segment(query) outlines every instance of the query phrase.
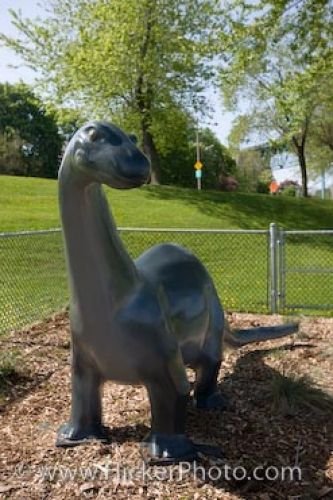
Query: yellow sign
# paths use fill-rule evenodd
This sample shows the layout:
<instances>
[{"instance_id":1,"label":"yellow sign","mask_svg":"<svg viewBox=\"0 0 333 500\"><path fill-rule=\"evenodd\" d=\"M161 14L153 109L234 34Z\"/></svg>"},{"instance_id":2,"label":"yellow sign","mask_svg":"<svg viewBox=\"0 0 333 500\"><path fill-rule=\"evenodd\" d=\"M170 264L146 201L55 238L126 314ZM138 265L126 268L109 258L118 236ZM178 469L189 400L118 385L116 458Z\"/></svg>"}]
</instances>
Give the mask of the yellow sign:
<instances>
[{"instance_id":1,"label":"yellow sign","mask_svg":"<svg viewBox=\"0 0 333 500\"><path fill-rule=\"evenodd\" d=\"M203 165L199 160L194 164L194 168L197 170L198 170L202 169Z\"/></svg>"}]
</instances>

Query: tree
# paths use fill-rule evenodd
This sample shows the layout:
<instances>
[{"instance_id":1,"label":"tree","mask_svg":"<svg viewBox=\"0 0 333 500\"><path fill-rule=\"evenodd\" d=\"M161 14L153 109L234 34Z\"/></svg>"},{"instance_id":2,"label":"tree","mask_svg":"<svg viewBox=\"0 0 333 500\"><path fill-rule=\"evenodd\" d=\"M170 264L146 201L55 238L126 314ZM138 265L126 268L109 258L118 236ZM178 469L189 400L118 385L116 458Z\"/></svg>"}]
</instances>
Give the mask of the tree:
<instances>
[{"instance_id":1,"label":"tree","mask_svg":"<svg viewBox=\"0 0 333 500\"><path fill-rule=\"evenodd\" d=\"M155 135L157 139L157 146L160 153L161 168L162 174L161 179L163 184L176 185L187 187L194 186L193 177L193 152L190 143L194 136L193 125L193 117L182 109L174 109L171 114L166 116L166 120L155 125Z\"/></svg>"},{"instance_id":2,"label":"tree","mask_svg":"<svg viewBox=\"0 0 333 500\"><path fill-rule=\"evenodd\" d=\"M312 135L317 144L323 146L327 148L333 153L333 106L331 101L330 105L323 107L317 109L313 121L313 130Z\"/></svg>"},{"instance_id":3,"label":"tree","mask_svg":"<svg viewBox=\"0 0 333 500\"><path fill-rule=\"evenodd\" d=\"M196 185L194 164L196 160L197 147L196 138L197 131L193 124L194 122L193 117L178 109L179 115L175 123L179 124L177 137L177 141L169 145L167 139L164 144L159 145L161 152L162 176L163 183L188 187ZM235 162L231 156L227 148L223 146L213 132L209 128L199 129L199 139L200 157L203 164L203 187L206 189L216 189L220 187L220 182L219 180L221 175L228 176L233 174L235 170Z\"/></svg>"},{"instance_id":4,"label":"tree","mask_svg":"<svg viewBox=\"0 0 333 500\"><path fill-rule=\"evenodd\" d=\"M79 128L84 124L84 120L81 115L80 111L74 108L66 107L55 107L51 105L47 105L47 112L53 116L57 124L60 134L63 138L65 142L69 142L68 141L76 131Z\"/></svg>"},{"instance_id":5,"label":"tree","mask_svg":"<svg viewBox=\"0 0 333 500\"><path fill-rule=\"evenodd\" d=\"M316 175L320 172L324 172L325 170L329 170L333 163L333 99L331 87L331 81L327 81L326 85L322 86L320 94L320 104L316 109L312 118L310 129L310 134L308 146L308 153L309 161Z\"/></svg>"},{"instance_id":6,"label":"tree","mask_svg":"<svg viewBox=\"0 0 333 500\"><path fill-rule=\"evenodd\" d=\"M1 173L10 173L29 176L56 177L58 168L62 142L54 117L47 113L42 103L33 93L27 85L22 84L11 85L6 83L0 85L0 149L1 153L0 168Z\"/></svg>"},{"instance_id":7,"label":"tree","mask_svg":"<svg viewBox=\"0 0 333 500\"><path fill-rule=\"evenodd\" d=\"M0 134L0 174L17 175L22 175L26 170L25 160L22 153L22 149L24 142L20 137L13 129L8 129Z\"/></svg>"},{"instance_id":8,"label":"tree","mask_svg":"<svg viewBox=\"0 0 333 500\"><path fill-rule=\"evenodd\" d=\"M172 109L195 104L197 96L205 87L205 82L214 77L214 69L211 62L216 44L219 8L216 0L96 0L92 2L85 0L52 0L44 3L48 14L47 19L25 19L18 13L11 11L12 19L21 36L17 39L2 36L3 42L17 52L28 66L38 69L43 90L52 99L56 99L63 105L68 101L75 101L83 107L86 114L105 118L116 117L125 122L140 133L142 144L152 163L152 183L158 183L161 177L157 130L161 130L163 124ZM170 129L170 142L176 137Z\"/></svg>"},{"instance_id":9,"label":"tree","mask_svg":"<svg viewBox=\"0 0 333 500\"><path fill-rule=\"evenodd\" d=\"M302 194L307 197L307 164L306 151L312 119L317 108L321 104L320 91L324 81L333 76L332 20L332 0L286 0L250 2L243 0L236 0L233 4L234 8L224 21L227 27L222 36L225 59L221 75L225 103L234 108L240 95L246 96L250 104L249 120L253 128L267 134L267 139L273 139L276 145L283 145L294 150L297 155L302 176Z\"/></svg>"},{"instance_id":10,"label":"tree","mask_svg":"<svg viewBox=\"0 0 333 500\"><path fill-rule=\"evenodd\" d=\"M252 133L256 130L255 123L255 119L249 115L240 115L234 120L233 125L228 137L228 141L232 154L236 161L237 168L236 175L241 190L246 191L268 193L268 186L272 179L272 174L270 166L271 157L274 153L274 147L268 143L255 146L249 146L248 143Z\"/></svg>"},{"instance_id":11,"label":"tree","mask_svg":"<svg viewBox=\"0 0 333 500\"><path fill-rule=\"evenodd\" d=\"M255 192L268 192L268 185L271 179L271 172L269 162L269 158L266 154L266 148L261 149L260 146L258 147L240 149L236 157L237 168L236 175L240 185L240 189L244 191ZM266 185L267 189L263 186Z\"/></svg>"}]
</instances>

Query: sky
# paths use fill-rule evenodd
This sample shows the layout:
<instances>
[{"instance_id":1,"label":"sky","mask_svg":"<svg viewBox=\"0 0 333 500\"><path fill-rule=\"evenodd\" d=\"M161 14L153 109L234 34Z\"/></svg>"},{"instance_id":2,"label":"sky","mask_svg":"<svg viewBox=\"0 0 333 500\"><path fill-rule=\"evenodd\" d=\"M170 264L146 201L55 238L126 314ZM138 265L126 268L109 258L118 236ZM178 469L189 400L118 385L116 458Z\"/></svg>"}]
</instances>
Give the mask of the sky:
<instances>
[{"instance_id":1,"label":"sky","mask_svg":"<svg viewBox=\"0 0 333 500\"><path fill-rule=\"evenodd\" d=\"M20 61L14 52L0 45L0 81L2 82L7 81L11 83L17 82L21 79L28 84L32 83L34 78L34 71L22 67L18 69L9 68L8 65L13 64L18 64ZM38 15L39 10L37 6L37 0L0 0L0 32L7 35L14 36L18 33L16 30L11 24L8 9L11 8L15 10L21 9L24 14L34 17Z\"/></svg>"},{"instance_id":2,"label":"sky","mask_svg":"<svg viewBox=\"0 0 333 500\"><path fill-rule=\"evenodd\" d=\"M10 36L17 36L16 28L12 26L8 9L21 10L24 15L33 18L39 15L42 11L38 4L38 0L0 0L0 32ZM16 69L8 67L9 64L17 65L21 62L14 52L0 45L0 82L17 83L20 79L29 84L33 83L35 75L33 71L22 66ZM227 144L227 138L232 126L232 121L235 117L235 114L223 111L221 103L218 94L214 94L209 88L207 94L211 106L214 111L211 119L201 125L203 126L208 125L215 133L222 143Z\"/></svg>"}]
</instances>

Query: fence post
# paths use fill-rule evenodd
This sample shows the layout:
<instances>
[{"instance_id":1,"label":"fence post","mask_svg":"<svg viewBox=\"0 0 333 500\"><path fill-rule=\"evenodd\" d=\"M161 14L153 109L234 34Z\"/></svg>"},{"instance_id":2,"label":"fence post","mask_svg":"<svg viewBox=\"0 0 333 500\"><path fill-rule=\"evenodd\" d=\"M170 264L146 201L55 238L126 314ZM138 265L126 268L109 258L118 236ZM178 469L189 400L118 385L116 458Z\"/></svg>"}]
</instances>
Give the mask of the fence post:
<instances>
[{"instance_id":1,"label":"fence post","mask_svg":"<svg viewBox=\"0 0 333 500\"><path fill-rule=\"evenodd\" d=\"M272 314L276 314L278 310L278 242L278 229L276 223L271 223L269 228L270 240L270 306Z\"/></svg>"},{"instance_id":2,"label":"fence post","mask_svg":"<svg viewBox=\"0 0 333 500\"><path fill-rule=\"evenodd\" d=\"M279 312L282 312L285 308L285 299L286 277L286 267L285 244L286 241L285 236L285 230L279 228L279 238L278 243L279 247L278 264L278 268L279 282L278 287L279 287L278 291L279 303L278 301Z\"/></svg>"}]
</instances>

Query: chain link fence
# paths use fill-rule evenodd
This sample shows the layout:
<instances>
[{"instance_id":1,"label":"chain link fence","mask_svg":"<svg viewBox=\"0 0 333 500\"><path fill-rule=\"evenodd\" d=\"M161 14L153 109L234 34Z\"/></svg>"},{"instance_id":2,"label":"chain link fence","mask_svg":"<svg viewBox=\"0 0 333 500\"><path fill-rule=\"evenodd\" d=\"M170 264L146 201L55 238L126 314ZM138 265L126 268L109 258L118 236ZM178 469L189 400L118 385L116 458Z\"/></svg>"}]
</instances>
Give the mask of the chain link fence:
<instances>
[{"instance_id":1,"label":"chain link fence","mask_svg":"<svg viewBox=\"0 0 333 500\"><path fill-rule=\"evenodd\" d=\"M205 230L139 229L123 229L121 235L132 257L135 258L152 245L165 242L173 242L181 245L191 251L203 262L213 279L222 303L226 309L237 311L253 311L265 313L269 312L268 279L268 231L264 230Z\"/></svg>"},{"instance_id":2,"label":"chain link fence","mask_svg":"<svg viewBox=\"0 0 333 500\"><path fill-rule=\"evenodd\" d=\"M282 312L305 312L312 314L325 313L333 316L333 231L326 230L322 231L281 231L279 241L280 245L279 266L279 276L280 280L279 287L279 307Z\"/></svg>"},{"instance_id":3,"label":"chain link fence","mask_svg":"<svg viewBox=\"0 0 333 500\"><path fill-rule=\"evenodd\" d=\"M313 314L320 313L333 314L333 231L323 232L311 232L311 236L304 232L257 230L193 230L122 228L119 232L131 256L135 258L152 245L164 242L178 243L189 249L201 259L212 276L224 307L230 311L263 313L276 312L291 312L305 309ZM68 292L61 230L55 230L0 234L0 333L30 324L66 307L68 303Z\"/></svg>"},{"instance_id":4,"label":"chain link fence","mask_svg":"<svg viewBox=\"0 0 333 500\"><path fill-rule=\"evenodd\" d=\"M64 259L62 235L60 230L50 230L46 231L38 231L0 234L0 333L11 329L15 329L46 317L53 312L59 310L68 303L68 293Z\"/></svg>"}]
</instances>

